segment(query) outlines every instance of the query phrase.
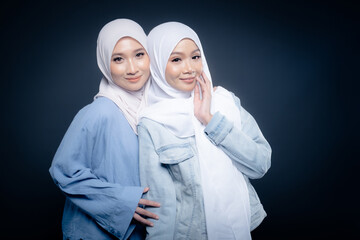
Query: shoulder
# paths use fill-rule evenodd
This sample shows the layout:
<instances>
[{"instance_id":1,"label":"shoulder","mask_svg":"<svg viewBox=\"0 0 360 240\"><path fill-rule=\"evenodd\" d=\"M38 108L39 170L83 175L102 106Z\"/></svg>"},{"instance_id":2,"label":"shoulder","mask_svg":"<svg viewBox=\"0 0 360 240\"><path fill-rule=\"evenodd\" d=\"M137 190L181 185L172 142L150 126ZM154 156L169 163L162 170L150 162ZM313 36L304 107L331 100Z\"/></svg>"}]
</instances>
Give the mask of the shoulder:
<instances>
[{"instance_id":1,"label":"shoulder","mask_svg":"<svg viewBox=\"0 0 360 240\"><path fill-rule=\"evenodd\" d=\"M164 146L170 145L183 144L183 143L188 141L187 138L180 138L176 136L167 128L162 124L150 119L146 118L141 118L138 125L138 136L140 141L144 140L145 139L151 139L155 147L156 148L160 148Z\"/></svg>"},{"instance_id":2,"label":"shoulder","mask_svg":"<svg viewBox=\"0 0 360 240\"><path fill-rule=\"evenodd\" d=\"M224 96L222 97L227 97L232 99L235 103L238 108L240 109L241 107L241 102L239 97L238 97L232 92L224 88L225 87L218 86L215 91L214 94Z\"/></svg>"},{"instance_id":3,"label":"shoulder","mask_svg":"<svg viewBox=\"0 0 360 240\"><path fill-rule=\"evenodd\" d=\"M97 118L104 119L114 118L118 119L120 117L121 119L126 121L126 120L122 112L118 106L111 100L105 97L100 97L96 99L95 99L91 105L90 106L89 110L89 114L94 116Z\"/></svg>"},{"instance_id":4,"label":"shoulder","mask_svg":"<svg viewBox=\"0 0 360 240\"><path fill-rule=\"evenodd\" d=\"M105 126L109 123L114 122L118 123L119 121L126 123L127 121L121 111L116 105L116 104L109 99L105 97L99 97L90 104L81 109L75 117L74 121L79 122L84 126L89 127L93 127L100 124L100 125Z\"/></svg>"},{"instance_id":5,"label":"shoulder","mask_svg":"<svg viewBox=\"0 0 360 240\"><path fill-rule=\"evenodd\" d=\"M107 116L115 116L123 113L121 111L113 101L105 97L100 97L96 99L89 105L88 111L89 113L100 117Z\"/></svg>"},{"instance_id":6,"label":"shoulder","mask_svg":"<svg viewBox=\"0 0 360 240\"><path fill-rule=\"evenodd\" d=\"M141 118L139 121L138 125L138 129L141 129L142 132L146 131L150 135L151 135L157 132L164 132L165 128L163 125L155 121L148 118Z\"/></svg>"},{"instance_id":7,"label":"shoulder","mask_svg":"<svg viewBox=\"0 0 360 240\"><path fill-rule=\"evenodd\" d=\"M153 145L156 150L159 146L159 142L161 142L165 139L167 139L167 135L165 131L164 130L164 126L150 119L146 118L141 118L137 126L138 136L140 148L141 148L141 146L149 144Z\"/></svg>"}]
</instances>

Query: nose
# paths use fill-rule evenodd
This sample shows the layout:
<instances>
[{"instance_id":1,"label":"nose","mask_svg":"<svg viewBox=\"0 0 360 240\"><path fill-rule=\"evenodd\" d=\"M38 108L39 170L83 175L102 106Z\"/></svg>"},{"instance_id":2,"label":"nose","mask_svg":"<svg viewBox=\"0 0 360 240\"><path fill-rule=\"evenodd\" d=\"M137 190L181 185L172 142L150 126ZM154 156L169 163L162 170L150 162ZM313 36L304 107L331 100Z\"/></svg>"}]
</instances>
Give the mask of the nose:
<instances>
[{"instance_id":1,"label":"nose","mask_svg":"<svg viewBox=\"0 0 360 240\"><path fill-rule=\"evenodd\" d=\"M136 63L133 59L130 59L128 63L127 72L128 75L135 75L138 71Z\"/></svg>"},{"instance_id":2,"label":"nose","mask_svg":"<svg viewBox=\"0 0 360 240\"><path fill-rule=\"evenodd\" d=\"M185 63L184 70L184 74L192 74L194 72L194 68L192 62L187 60L188 61L184 61Z\"/></svg>"}]
</instances>

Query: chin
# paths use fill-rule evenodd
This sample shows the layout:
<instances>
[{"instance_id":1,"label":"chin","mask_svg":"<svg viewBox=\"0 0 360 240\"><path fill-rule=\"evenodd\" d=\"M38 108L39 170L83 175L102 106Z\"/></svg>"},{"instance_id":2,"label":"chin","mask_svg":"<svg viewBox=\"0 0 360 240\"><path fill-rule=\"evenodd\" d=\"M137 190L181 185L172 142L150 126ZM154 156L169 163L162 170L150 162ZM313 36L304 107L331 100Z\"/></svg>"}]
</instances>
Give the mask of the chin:
<instances>
[{"instance_id":1,"label":"chin","mask_svg":"<svg viewBox=\"0 0 360 240\"><path fill-rule=\"evenodd\" d=\"M146 83L148 81L141 81L141 80L137 82L132 84L129 84L125 89L129 91L137 91L141 89Z\"/></svg>"},{"instance_id":2,"label":"chin","mask_svg":"<svg viewBox=\"0 0 360 240\"><path fill-rule=\"evenodd\" d=\"M135 84L137 85L129 86L127 90L132 91L137 91L141 89L144 85L145 84Z\"/></svg>"},{"instance_id":3,"label":"chin","mask_svg":"<svg viewBox=\"0 0 360 240\"><path fill-rule=\"evenodd\" d=\"M182 90L186 92L190 92L193 91L196 85L195 84L193 85L188 85L183 87Z\"/></svg>"}]
</instances>

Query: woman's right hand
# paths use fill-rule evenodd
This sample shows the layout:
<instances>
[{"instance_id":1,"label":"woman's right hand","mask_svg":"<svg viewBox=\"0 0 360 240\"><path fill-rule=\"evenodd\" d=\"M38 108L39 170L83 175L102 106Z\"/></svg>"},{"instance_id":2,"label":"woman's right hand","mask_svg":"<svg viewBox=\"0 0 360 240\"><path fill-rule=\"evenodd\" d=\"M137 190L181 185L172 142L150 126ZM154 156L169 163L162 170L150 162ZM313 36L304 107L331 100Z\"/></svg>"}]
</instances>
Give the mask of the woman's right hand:
<instances>
[{"instance_id":1,"label":"woman's right hand","mask_svg":"<svg viewBox=\"0 0 360 240\"><path fill-rule=\"evenodd\" d=\"M138 206L135 211L133 218L137 221L145 225L153 227L154 225L153 223L146 219L148 218L152 218L157 220L160 218L155 214L150 212L141 207L140 206L140 205L147 206L156 207L160 207L160 203L153 201L152 201L145 199L140 199ZM146 187L143 192L144 193L148 192L150 188Z\"/></svg>"},{"instance_id":2,"label":"woman's right hand","mask_svg":"<svg viewBox=\"0 0 360 240\"><path fill-rule=\"evenodd\" d=\"M196 81L200 84L200 89L198 85L195 86L194 95L194 114L197 119L205 126L209 123L213 116L210 111L211 99L212 98L211 93L211 83L204 72L203 71L201 75L202 77L203 78L197 77ZM200 92L201 90L201 94L202 98L200 98Z\"/></svg>"}]
</instances>

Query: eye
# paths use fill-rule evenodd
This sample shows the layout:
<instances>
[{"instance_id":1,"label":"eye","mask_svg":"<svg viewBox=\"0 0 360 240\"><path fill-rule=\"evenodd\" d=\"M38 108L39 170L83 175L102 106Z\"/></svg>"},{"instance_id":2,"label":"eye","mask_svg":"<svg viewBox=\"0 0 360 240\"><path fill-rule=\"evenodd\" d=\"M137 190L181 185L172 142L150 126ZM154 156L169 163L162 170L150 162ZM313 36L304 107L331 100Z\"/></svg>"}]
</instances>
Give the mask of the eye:
<instances>
[{"instance_id":1,"label":"eye","mask_svg":"<svg viewBox=\"0 0 360 240\"><path fill-rule=\"evenodd\" d=\"M178 62L182 60L179 58L175 58L170 61L172 62Z\"/></svg>"},{"instance_id":2,"label":"eye","mask_svg":"<svg viewBox=\"0 0 360 240\"><path fill-rule=\"evenodd\" d=\"M200 55L196 55L191 58L195 60L202 58L201 57Z\"/></svg>"},{"instance_id":3,"label":"eye","mask_svg":"<svg viewBox=\"0 0 360 240\"><path fill-rule=\"evenodd\" d=\"M136 54L136 57L140 58L141 57L145 55L145 53L144 52L140 52Z\"/></svg>"},{"instance_id":4,"label":"eye","mask_svg":"<svg viewBox=\"0 0 360 240\"><path fill-rule=\"evenodd\" d=\"M115 57L114 59L113 57L113 61L117 63L118 63L122 62L123 58L119 57Z\"/></svg>"}]
</instances>

